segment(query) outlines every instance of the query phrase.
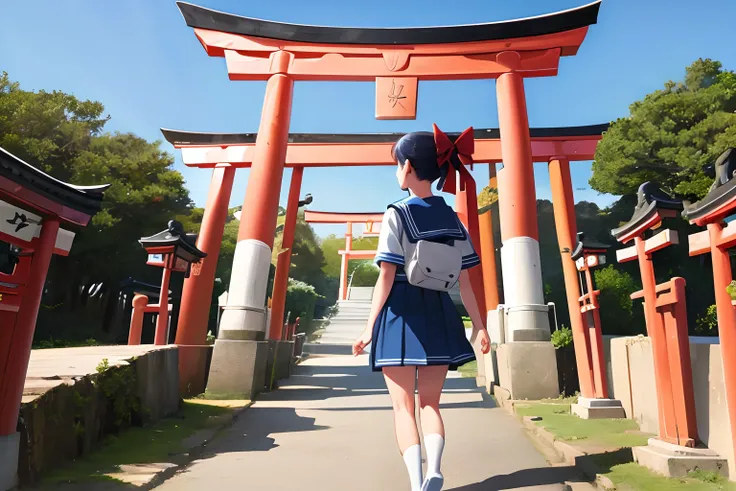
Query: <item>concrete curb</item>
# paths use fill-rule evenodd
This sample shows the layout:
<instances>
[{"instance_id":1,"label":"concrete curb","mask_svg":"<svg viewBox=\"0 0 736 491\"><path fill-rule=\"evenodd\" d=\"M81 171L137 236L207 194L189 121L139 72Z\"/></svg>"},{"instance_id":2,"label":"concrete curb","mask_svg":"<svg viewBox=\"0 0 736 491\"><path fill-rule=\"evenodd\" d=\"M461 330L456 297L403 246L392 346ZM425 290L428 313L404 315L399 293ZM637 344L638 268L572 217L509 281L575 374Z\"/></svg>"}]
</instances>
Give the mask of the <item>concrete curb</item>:
<instances>
[{"instance_id":1,"label":"concrete curb","mask_svg":"<svg viewBox=\"0 0 736 491\"><path fill-rule=\"evenodd\" d=\"M560 440L553 434L542 427L535 424L536 418L528 416L522 417L518 415L515 408L516 404L525 404L533 401L510 400L508 391L499 387L494 387L494 395L500 406L521 421L525 428L541 443L552 449L561 459L572 465L581 473L598 489L607 491L616 489L614 483L608 478L600 473L600 469L589 459L587 454Z\"/></svg>"},{"instance_id":2,"label":"concrete curb","mask_svg":"<svg viewBox=\"0 0 736 491\"><path fill-rule=\"evenodd\" d=\"M184 445L189 447L184 453L171 457L172 462L134 465L120 467L122 472L109 474L107 475L120 481L124 484L136 486L138 489L146 491L156 488L198 459L204 454L206 447L222 433L234 424L242 414L254 404L252 400L242 407L237 409L225 417L214 427L198 431L186 439Z\"/></svg>"}]
</instances>

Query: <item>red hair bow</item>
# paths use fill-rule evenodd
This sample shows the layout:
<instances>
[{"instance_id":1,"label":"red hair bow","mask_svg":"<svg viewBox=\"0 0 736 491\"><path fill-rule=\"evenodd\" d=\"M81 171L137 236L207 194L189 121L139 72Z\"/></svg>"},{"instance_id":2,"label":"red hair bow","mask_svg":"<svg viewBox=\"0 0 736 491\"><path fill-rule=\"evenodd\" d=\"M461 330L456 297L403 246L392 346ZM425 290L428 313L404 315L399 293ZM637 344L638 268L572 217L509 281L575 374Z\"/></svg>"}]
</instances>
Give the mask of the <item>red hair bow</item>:
<instances>
[{"instance_id":1,"label":"red hair bow","mask_svg":"<svg viewBox=\"0 0 736 491\"><path fill-rule=\"evenodd\" d=\"M474 142L473 127L466 128L454 142L433 123L434 138L437 151L437 161L440 168L445 165L449 167L443 184L441 181L441 190L456 195L456 211L459 217L466 227L477 254L481 256L477 198L475 182L467 167L473 165ZM485 312L485 302L481 268L472 268L470 273L478 304L481 312ZM452 156L456 152L462 164L456 168L452 161ZM455 175L459 173L459 181Z\"/></svg>"},{"instance_id":2,"label":"red hair bow","mask_svg":"<svg viewBox=\"0 0 736 491\"><path fill-rule=\"evenodd\" d=\"M446 177L442 185L441 190L452 194L456 194L457 187L456 176L456 170L460 175L460 182L463 190L468 179L473 179L465 165L470 165L472 170L474 147L474 136L472 127L467 128L454 142L433 123L433 130L435 143L437 151L437 161L440 168L446 164L448 167ZM463 165L456 167L452 162L452 156L456 151L460 161Z\"/></svg>"}]
</instances>

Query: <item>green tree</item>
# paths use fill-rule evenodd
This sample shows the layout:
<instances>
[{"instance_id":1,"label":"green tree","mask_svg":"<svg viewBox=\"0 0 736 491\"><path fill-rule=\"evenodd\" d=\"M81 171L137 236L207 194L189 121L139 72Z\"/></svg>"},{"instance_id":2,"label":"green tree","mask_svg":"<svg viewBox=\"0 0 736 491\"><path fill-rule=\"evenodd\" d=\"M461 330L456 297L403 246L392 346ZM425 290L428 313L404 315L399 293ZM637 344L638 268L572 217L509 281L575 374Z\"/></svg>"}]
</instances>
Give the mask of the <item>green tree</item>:
<instances>
[{"instance_id":1,"label":"green tree","mask_svg":"<svg viewBox=\"0 0 736 491\"><path fill-rule=\"evenodd\" d=\"M339 278L341 266L341 257L337 251L345 249L345 238L332 234L321 240L320 246L323 252L325 263L322 269L328 277ZM364 237L360 236L353 239L352 248L355 250L376 250L378 243L377 237ZM368 260L363 261L359 260L350 261L348 273L350 275L356 268L363 267L360 265L373 263Z\"/></svg>"},{"instance_id":2,"label":"green tree","mask_svg":"<svg viewBox=\"0 0 736 491\"><path fill-rule=\"evenodd\" d=\"M664 89L655 91L630 106L630 115L614 122L597 147L590 185L598 191L618 195L635 193L639 185L646 181L656 181L666 192L697 200L705 195L712 181L703 171L704 166L713 163L718 156L730 146L736 146L736 73L722 69L721 63L708 59L699 59L687 68L684 82L666 82Z\"/></svg>"},{"instance_id":3,"label":"green tree","mask_svg":"<svg viewBox=\"0 0 736 491\"><path fill-rule=\"evenodd\" d=\"M111 134L102 132L110 116L103 116L104 107L100 102L79 100L74 96L58 91L25 91L4 72L0 77L0 146L58 179L78 185L109 184L101 210L86 228L79 230L69 258L55 258L48 276L48 293L44 298L37 332L42 338L53 328L56 337L64 336L62 327L70 326L76 336L88 337L91 330L108 329L116 306L119 282L129 276L148 282L158 282L161 272L145 265L145 253L138 243L138 239L164 229L168 221L176 215L189 213L191 203L181 174L173 169L174 158L160 149L159 141L151 143L132 134ZM87 317L80 317L77 308L87 300L79 291L89 291L91 285L103 285L96 310L90 307L85 309ZM173 289L182 281L178 277L172 284Z\"/></svg>"},{"instance_id":4,"label":"green tree","mask_svg":"<svg viewBox=\"0 0 736 491\"><path fill-rule=\"evenodd\" d=\"M602 329L604 334L619 335L627 335L644 333L646 328L642 312L641 303L635 307L630 295L641 288L631 275L618 269L612 264L604 268L594 271L594 276L597 289L601 292L599 298Z\"/></svg>"}]
</instances>

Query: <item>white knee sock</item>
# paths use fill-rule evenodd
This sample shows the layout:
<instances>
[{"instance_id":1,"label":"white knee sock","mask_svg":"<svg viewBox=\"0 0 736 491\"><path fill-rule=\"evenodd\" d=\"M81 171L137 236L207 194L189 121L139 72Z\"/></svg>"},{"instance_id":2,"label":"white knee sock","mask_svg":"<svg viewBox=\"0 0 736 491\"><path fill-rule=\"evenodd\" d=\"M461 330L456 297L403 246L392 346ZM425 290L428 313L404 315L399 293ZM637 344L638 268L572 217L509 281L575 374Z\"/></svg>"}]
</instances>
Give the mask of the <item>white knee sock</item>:
<instances>
[{"instance_id":1,"label":"white knee sock","mask_svg":"<svg viewBox=\"0 0 736 491\"><path fill-rule=\"evenodd\" d=\"M411 491L420 491L422 484L422 465L421 446L418 444L414 444L406 449L403 454L403 458L408 471L411 484Z\"/></svg>"},{"instance_id":2,"label":"white knee sock","mask_svg":"<svg viewBox=\"0 0 736 491\"><path fill-rule=\"evenodd\" d=\"M440 471L442 455L444 447L444 438L438 434L430 434L424 436L424 441L427 457L427 476L437 475L441 475Z\"/></svg>"}]
</instances>

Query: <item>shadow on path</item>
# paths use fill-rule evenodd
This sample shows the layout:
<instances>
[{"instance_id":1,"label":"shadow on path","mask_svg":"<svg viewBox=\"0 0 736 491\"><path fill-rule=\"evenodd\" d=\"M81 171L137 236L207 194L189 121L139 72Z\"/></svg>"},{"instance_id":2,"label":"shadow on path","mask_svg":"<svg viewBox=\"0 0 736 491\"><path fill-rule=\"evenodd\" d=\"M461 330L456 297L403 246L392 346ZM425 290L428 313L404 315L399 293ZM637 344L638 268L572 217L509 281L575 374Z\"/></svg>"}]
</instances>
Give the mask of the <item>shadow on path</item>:
<instances>
[{"instance_id":1,"label":"shadow on path","mask_svg":"<svg viewBox=\"0 0 736 491\"><path fill-rule=\"evenodd\" d=\"M520 489L536 489L537 486L551 486L558 485L568 482L585 482L573 467L547 467L543 468L535 468L519 470L510 474L500 475L494 476L481 482L448 489L444 491L498 491Z\"/></svg>"},{"instance_id":2,"label":"shadow on path","mask_svg":"<svg viewBox=\"0 0 736 491\"><path fill-rule=\"evenodd\" d=\"M271 435L282 433L307 432L325 430L330 426L315 425L315 418L298 416L294 408L276 408L272 407L262 408L255 406L248 409L245 413L228 432L198 458L203 459L211 458L221 453L238 452L264 452L279 447L275 443L275 439Z\"/></svg>"}]
</instances>

